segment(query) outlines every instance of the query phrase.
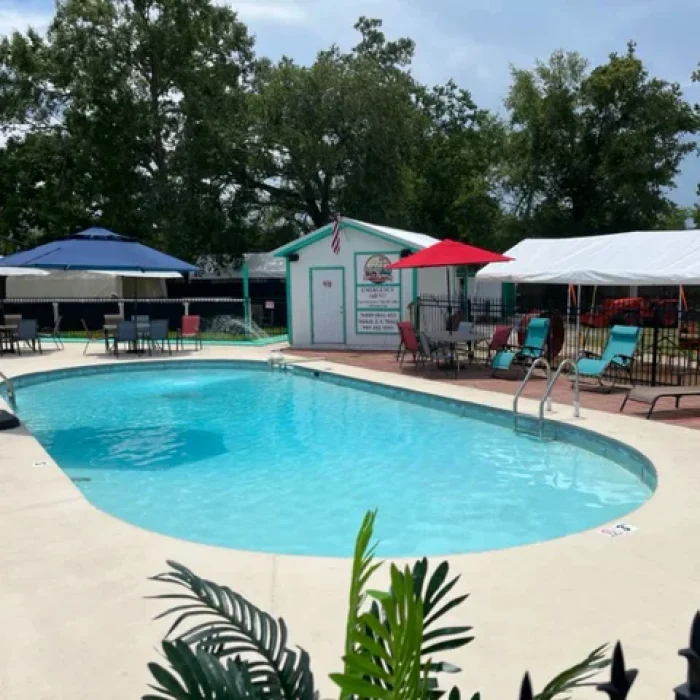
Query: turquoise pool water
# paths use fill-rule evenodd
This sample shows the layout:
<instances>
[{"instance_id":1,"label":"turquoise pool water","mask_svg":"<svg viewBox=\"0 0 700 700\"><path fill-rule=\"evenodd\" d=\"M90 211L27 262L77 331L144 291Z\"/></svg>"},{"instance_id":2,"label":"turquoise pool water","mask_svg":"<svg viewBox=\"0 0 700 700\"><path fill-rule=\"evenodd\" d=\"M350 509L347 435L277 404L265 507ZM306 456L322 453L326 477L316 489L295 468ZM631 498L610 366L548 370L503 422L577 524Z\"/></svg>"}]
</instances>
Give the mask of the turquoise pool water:
<instances>
[{"instance_id":1,"label":"turquoise pool water","mask_svg":"<svg viewBox=\"0 0 700 700\"><path fill-rule=\"evenodd\" d=\"M379 508L377 534L383 556L443 555L497 549L545 540L594 527L630 512L650 497L652 490L630 471L603 456L562 441L546 442L514 435L508 423L496 424L306 376L233 365L191 366L118 369L97 374L67 374L49 381L20 381L17 393L20 416L56 461L96 507L143 528L189 540L228 547L289 554L350 556L358 526L366 509Z\"/></svg>"}]
</instances>

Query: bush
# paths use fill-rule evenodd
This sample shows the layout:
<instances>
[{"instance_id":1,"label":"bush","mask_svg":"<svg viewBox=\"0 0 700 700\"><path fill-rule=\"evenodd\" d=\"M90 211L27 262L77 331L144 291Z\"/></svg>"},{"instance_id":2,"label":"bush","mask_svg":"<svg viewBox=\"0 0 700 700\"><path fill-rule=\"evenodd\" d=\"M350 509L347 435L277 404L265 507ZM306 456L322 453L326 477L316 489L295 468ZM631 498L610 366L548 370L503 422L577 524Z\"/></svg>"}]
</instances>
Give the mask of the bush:
<instances>
[{"instance_id":1,"label":"bush","mask_svg":"<svg viewBox=\"0 0 700 700\"><path fill-rule=\"evenodd\" d=\"M171 584L183 589L178 593L156 596L178 603L158 617L176 617L161 645L168 668L154 662L148 665L157 685L151 686L156 693L145 695L142 700L319 700L307 652L289 647L285 620L272 617L229 588L201 578L179 563L169 562L170 570L152 579ZM458 672L460 668L433 656L465 646L474 639L469 626L439 626L440 618L466 601L468 594L452 595L460 576L449 578L449 565L445 560L430 573L426 558L402 570L391 564L388 591L366 589L371 576L383 565L374 558L376 546L372 541L376 512L367 512L359 531L355 546L342 672L330 675L340 689L340 700L436 700L445 694L438 684L441 674ZM609 663L604 657L605 647L599 647L581 662L554 678L535 699L550 700L577 688ZM460 690L453 686L446 700L461 700Z\"/></svg>"}]
</instances>

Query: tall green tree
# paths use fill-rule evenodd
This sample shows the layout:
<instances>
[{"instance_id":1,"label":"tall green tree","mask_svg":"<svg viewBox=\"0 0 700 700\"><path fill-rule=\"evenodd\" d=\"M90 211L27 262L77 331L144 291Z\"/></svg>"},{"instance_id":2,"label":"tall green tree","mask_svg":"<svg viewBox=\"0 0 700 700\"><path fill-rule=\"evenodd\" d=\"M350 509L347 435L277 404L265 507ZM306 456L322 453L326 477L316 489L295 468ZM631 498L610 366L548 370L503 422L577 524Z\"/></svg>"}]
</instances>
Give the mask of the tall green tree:
<instances>
[{"instance_id":1,"label":"tall green tree","mask_svg":"<svg viewBox=\"0 0 700 700\"><path fill-rule=\"evenodd\" d=\"M244 214L238 197L245 165L247 95L253 67L252 40L234 12L205 0L60 0L45 40L31 32L4 38L0 44L0 119L20 134L14 145L19 153L40 145L22 136L42 134L47 138L40 144L50 154L67 143L69 155L52 177L62 186L66 178L82 187L69 189L82 200L83 216L67 215L63 221L54 221L46 215L37 217L39 225L73 228L85 218L143 238L182 255L202 246L236 252L245 249L245 241L235 240ZM32 165L34 179L39 182L43 165L27 155L23 162ZM45 234L53 237L66 232L46 229Z\"/></svg>"},{"instance_id":2,"label":"tall green tree","mask_svg":"<svg viewBox=\"0 0 700 700\"><path fill-rule=\"evenodd\" d=\"M248 183L258 194L259 206L270 208L283 220L297 222L299 230L307 230L327 224L337 212L379 223L408 224L408 203L416 137L420 127L419 116L413 97L413 80L408 72L414 49L413 42L407 39L388 42L380 29L382 21L363 18L355 25L362 39L349 53L342 53L336 45L320 53L311 67L300 66L286 57L276 64L264 63L259 68L253 100L257 141Z\"/></svg>"},{"instance_id":3,"label":"tall green tree","mask_svg":"<svg viewBox=\"0 0 700 700\"><path fill-rule=\"evenodd\" d=\"M414 229L442 238L450 238L483 245L499 245L499 225L501 218L501 209L497 191L499 168L503 155L505 131L502 123L487 111L477 107L469 93L451 81L446 84L429 89L419 88L417 92L418 103L423 117L422 129L417 141L417 155L413 172L412 224Z\"/></svg>"},{"instance_id":4,"label":"tall green tree","mask_svg":"<svg viewBox=\"0 0 700 700\"><path fill-rule=\"evenodd\" d=\"M590 70L586 61L577 53L555 52L547 63L539 63L533 71L513 70L513 83L506 101L510 116L510 128L504 177L509 209L515 220L511 222L511 233L516 236L531 235L577 235L654 228L673 212L674 206L669 197L682 160L696 146L688 139L698 131L698 114L684 99L679 84L650 77L631 42L625 55L612 54L607 63Z\"/></svg>"}]
</instances>

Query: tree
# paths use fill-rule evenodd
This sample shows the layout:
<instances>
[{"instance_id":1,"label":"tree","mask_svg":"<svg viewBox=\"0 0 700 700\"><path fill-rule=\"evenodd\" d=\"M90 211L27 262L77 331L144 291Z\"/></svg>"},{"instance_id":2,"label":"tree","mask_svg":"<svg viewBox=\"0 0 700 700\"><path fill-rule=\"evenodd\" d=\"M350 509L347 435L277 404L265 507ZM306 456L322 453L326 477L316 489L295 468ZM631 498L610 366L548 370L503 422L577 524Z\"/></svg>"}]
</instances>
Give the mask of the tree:
<instances>
[{"instance_id":1,"label":"tree","mask_svg":"<svg viewBox=\"0 0 700 700\"><path fill-rule=\"evenodd\" d=\"M409 176L419 115L412 97L413 81L407 70L413 56L414 43L407 39L389 42L380 30L381 21L361 18L355 26L361 35L361 42L345 55L335 46L320 53L312 66L303 68L286 57L275 65L265 62L260 65L256 80L253 111L256 119L256 143L249 184L257 193L260 206L270 208L283 220L295 223L300 231L323 226L338 212L375 222L399 225L408 221Z\"/></svg>"},{"instance_id":2,"label":"tree","mask_svg":"<svg viewBox=\"0 0 700 700\"><path fill-rule=\"evenodd\" d=\"M684 156L696 148L688 139L698 131L698 114L684 101L679 84L649 77L631 42L625 55L611 54L607 63L589 71L586 61L576 53L555 52L547 63L539 63L533 71L513 70L513 83L506 101L511 124L504 175L509 210L516 219L510 223L512 235L578 235L653 228L673 212L673 205L668 196Z\"/></svg>"},{"instance_id":3,"label":"tree","mask_svg":"<svg viewBox=\"0 0 700 700\"><path fill-rule=\"evenodd\" d=\"M503 124L487 111L477 108L468 91L459 88L451 81L444 85L418 91L419 104L424 117L423 130L419 137L413 185L412 222L415 229L440 238L450 238L483 245L498 245L498 227L501 216L501 207L496 194L497 176L503 155L504 133Z\"/></svg>"},{"instance_id":4,"label":"tree","mask_svg":"<svg viewBox=\"0 0 700 700\"><path fill-rule=\"evenodd\" d=\"M233 11L206 0L60 0L45 41L31 32L6 38L0 43L0 117L5 125L25 135L45 134L42 146L50 153L67 143L70 156L52 176L62 185L67 177L83 186L70 192L82 200L83 217L69 214L60 222L63 231L45 230L53 238L87 219L145 239L178 254L187 255L199 247L237 253L245 249L245 242L235 235L244 214L238 198L245 161L247 93L253 66L252 41ZM15 138L17 152L27 152L33 147L29 139ZM34 171L42 164L33 159Z\"/></svg>"}]
</instances>

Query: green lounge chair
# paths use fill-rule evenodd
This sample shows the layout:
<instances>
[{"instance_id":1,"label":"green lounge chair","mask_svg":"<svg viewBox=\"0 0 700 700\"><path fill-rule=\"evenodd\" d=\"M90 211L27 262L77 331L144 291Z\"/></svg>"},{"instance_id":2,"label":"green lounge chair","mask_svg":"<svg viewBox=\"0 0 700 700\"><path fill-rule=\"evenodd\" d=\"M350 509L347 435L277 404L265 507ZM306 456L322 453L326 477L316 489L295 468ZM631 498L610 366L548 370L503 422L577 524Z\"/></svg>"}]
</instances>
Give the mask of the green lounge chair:
<instances>
[{"instance_id":1,"label":"green lounge chair","mask_svg":"<svg viewBox=\"0 0 700 700\"><path fill-rule=\"evenodd\" d=\"M601 385L606 374L613 374L612 386L616 373L621 371L627 374L632 384L632 365L641 333L641 327L616 325L612 327L604 351L601 355L584 350L577 361L577 367L579 376L597 379Z\"/></svg>"},{"instance_id":2,"label":"green lounge chair","mask_svg":"<svg viewBox=\"0 0 700 700\"><path fill-rule=\"evenodd\" d=\"M491 364L492 374L498 370L509 370L514 363L526 366L543 356L549 332L550 321L546 318L531 318L528 324L525 342L522 347L515 347L507 346L495 354Z\"/></svg>"}]
</instances>

